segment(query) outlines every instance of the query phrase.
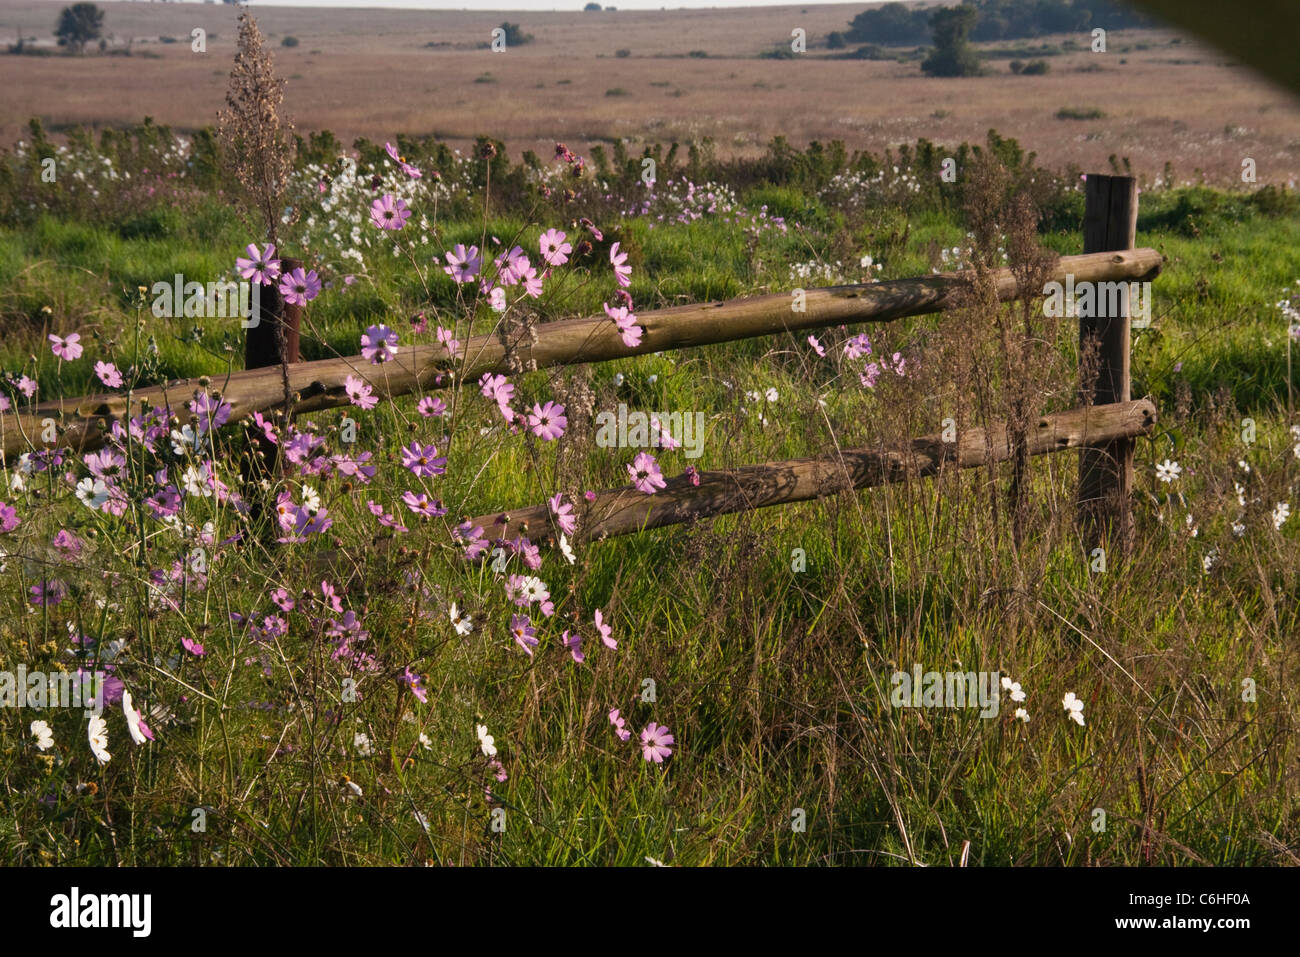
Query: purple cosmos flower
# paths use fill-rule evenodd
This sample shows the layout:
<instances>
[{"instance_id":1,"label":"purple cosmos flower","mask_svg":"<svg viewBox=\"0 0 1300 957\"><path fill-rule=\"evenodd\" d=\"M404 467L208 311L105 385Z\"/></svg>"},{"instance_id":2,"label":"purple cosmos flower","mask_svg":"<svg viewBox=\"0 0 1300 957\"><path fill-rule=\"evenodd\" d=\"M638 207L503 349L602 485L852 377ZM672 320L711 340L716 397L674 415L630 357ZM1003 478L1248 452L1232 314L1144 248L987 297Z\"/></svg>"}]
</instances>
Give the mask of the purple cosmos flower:
<instances>
[{"instance_id":1,"label":"purple cosmos flower","mask_svg":"<svg viewBox=\"0 0 1300 957\"><path fill-rule=\"evenodd\" d=\"M0 534L7 533L16 528L22 522L17 516L16 508L0 501Z\"/></svg>"},{"instance_id":2,"label":"purple cosmos flower","mask_svg":"<svg viewBox=\"0 0 1300 957\"><path fill-rule=\"evenodd\" d=\"M422 683L422 677L418 674L412 671L409 666L406 666L402 678L403 682L409 687L415 697L422 703L427 703L428 698L427 692Z\"/></svg>"},{"instance_id":3,"label":"purple cosmos flower","mask_svg":"<svg viewBox=\"0 0 1300 957\"><path fill-rule=\"evenodd\" d=\"M280 277L279 290L287 304L293 305L304 306L319 295L322 285L316 270L307 271L302 267L298 267L291 272Z\"/></svg>"},{"instance_id":4,"label":"purple cosmos flower","mask_svg":"<svg viewBox=\"0 0 1300 957\"><path fill-rule=\"evenodd\" d=\"M819 357L825 357L825 350L818 339L815 335L808 335L807 340Z\"/></svg>"},{"instance_id":5,"label":"purple cosmos flower","mask_svg":"<svg viewBox=\"0 0 1300 957\"><path fill-rule=\"evenodd\" d=\"M281 276L281 265L279 260L274 257L276 247L272 244L268 244L264 252L259 250L256 244L249 244L245 251L248 258L236 258L236 269L243 279L269 286Z\"/></svg>"},{"instance_id":6,"label":"purple cosmos flower","mask_svg":"<svg viewBox=\"0 0 1300 957\"><path fill-rule=\"evenodd\" d=\"M872 350L871 344L866 334L862 333L846 341L844 345L844 353L848 359L853 360L871 354Z\"/></svg>"},{"instance_id":7,"label":"purple cosmos flower","mask_svg":"<svg viewBox=\"0 0 1300 957\"><path fill-rule=\"evenodd\" d=\"M552 228L542 235L539 241L539 247L542 258L548 265L557 267L565 264L573 248L566 240L566 233Z\"/></svg>"},{"instance_id":8,"label":"purple cosmos flower","mask_svg":"<svg viewBox=\"0 0 1300 957\"><path fill-rule=\"evenodd\" d=\"M431 396L426 396L420 400L417 406L417 410L423 417L436 417L444 415L447 409L445 402L439 398Z\"/></svg>"},{"instance_id":9,"label":"purple cosmos flower","mask_svg":"<svg viewBox=\"0 0 1300 957\"><path fill-rule=\"evenodd\" d=\"M58 358L69 361L75 360L83 354L83 348L80 344L80 334L73 333L64 338L52 334L47 337L51 344L51 351Z\"/></svg>"},{"instance_id":10,"label":"purple cosmos flower","mask_svg":"<svg viewBox=\"0 0 1300 957\"><path fill-rule=\"evenodd\" d=\"M52 607L61 603L66 596L66 586L58 579L45 579L29 589L31 596L30 603L34 605Z\"/></svg>"},{"instance_id":11,"label":"purple cosmos flower","mask_svg":"<svg viewBox=\"0 0 1300 957\"><path fill-rule=\"evenodd\" d=\"M581 649L582 638L580 633L570 631L566 629L562 634L561 638L563 647L569 651L575 663L581 663L585 660L585 656Z\"/></svg>"},{"instance_id":12,"label":"purple cosmos flower","mask_svg":"<svg viewBox=\"0 0 1300 957\"><path fill-rule=\"evenodd\" d=\"M33 380L24 374L18 380L16 384L18 389L23 395L29 399L34 397L38 389L38 384Z\"/></svg>"},{"instance_id":13,"label":"purple cosmos flower","mask_svg":"<svg viewBox=\"0 0 1300 957\"><path fill-rule=\"evenodd\" d=\"M370 211L371 221L379 228L389 230L397 230L403 227L411 212L404 201L388 193L372 202Z\"/></svg>"},{"instance_id":14,"label":"purple cosmos flower","mask_svg":"<svg viewBox=\"0 0 1300 957\"><path fill-rule=\"evenodd\" d=\"M512 615L510 626L511 633L516 641L531 658L533 650L540 643L535 636L536 632L528 617L520 615Z\"/></svg>"},{"instance_id":15,"label":"purple cosmos flower","mask_svg":"<svg viewBox=\"0 0 1300 957\"><path fill-rule=\"evenodd\" d=\"M373 364L379 364L397 357L398 334L385 324L368 326L361 339L361 355Z\"/></svg>"},{"instance_id":16,"label":"purple cosmos flower","mask_svg":"<svg viewBox=\"0 0 1300 957\"><path fill-rule=\"evenodd\" d=\"M52 542L54 547L70 558L75 558L80 554L83 543L77 536L66 529L58 531ZM4 506L0 502L0 530L4 530L5 523L4 514Z\"/></svg>"},{"instance_id":17,"label":"purple cosmos flower","mask_svg":"<svg viewBox=\"0 0 1300 957\"><path fill-rule=\"evenodd\" d=\"M445 272L453 278L457 283L465 283L473 281L477 276L482 265L482 258L477 246L471 246L467 248L462 244L458 244L450 251L445 254L448 265L443 267Z\"/></svg>"},{"instance_id":18,"label":"purple cosmos flower","mask_svg":"<svg viewBox=\"0 0 1300 957\"><path fill-rule=\"evenodd\" d=\"M867 365L859 377L862 385L867 388L874 388L877 380L881 372L881 367L878 363L872 362Z\"/></svg>"},{"instance_id":19,"label":"purple cosmos flower","mask_svg":"<svg viewBox=\"0 0 1300 957\"><path fill-rule=\"evenodd\" d=\"M627 288L630 284L631 267L625 264L628 258L627 252L619 252L620 243L616 241L611 246L609 257L615 273L616 280L620 286Z\"/></svg>"},{"instance_id":20,"label":"purple cosmos flower","mask_svg":"<svg viewBox=\"0 0 1300 957\"><path fill-rule=\"evenodd\" d=\"M544 441L552 441L563 435L567 427L567 419L564 415L565 407L549 400L545 406L535 403L532 410L528 415L528 424L533 433Z\"/></svg>"},{"instance_id":21,"label":"purple cosmos flower","mask_svg":"<svg viewBox=\"0 0 1300 957\"><path fill-rule=\"evenodd\" d=\"M106 387L113 388L120 388L123 384L123 379L121 373L114 364L101 361L97 361L94 370L95 374Z\"/></svg>"},{"instance_id":22,"label":"purple cosmos flower","mask_svg":"<svg viewBox=\"0 0 1300 957\"><path fill-rule=\"evenodd\" d=\"M905 375L906 360L900 352L895 352L892 357L893 371L900 377Z\"/></svg>"},{"instance_id":23,"label":"purple cosmos flower","mask_svg":"<svg viewBox=\"0 0 1300 957\"><path fill-rule=\"evenodd\" d=\"M232 409L231 404L204 392L198 392L191 402L187 404L189 409L198 417L197 434L201 436L213 429L220 428L228 422Z\"/></svg>"},{"instance_id":24,"label":"purple cosmos flower","mask_svg":"<svg viewBox=\"0 0 1300 957\"><path fill-rule=\"evenodd\" d=\"M642 452L637 454L632 463L626 467L635 488L647 494L654 494L657 489L665 488L666 484L661 471L654 457L648 453Z\"/></svg>"},{"instance_id":25,"label":"purple cosmos flower","mask_svg":"<svg viewBox=\"0 0 1300 957\"><path fill-rule=\"evenodd\" d=\"M625 720L620 714L619 709L612 709L608 714L608 718L610 722L614 727L615 734L623 741L626 742L631 738L632 732L625 727Z\"/></svg>"},{"instance_id":26,"label":"purple cosmos flower","mask_svg":"<svg viewBox=\"0 0 1300 957\"><path fill-rule=\"evenodd\" d=\"M427 478L445 474L447 458L437 455L437 449L435 445L422 446L416 441L412 441L410 445L402 448L403 466L410 470L418 477Z\"/></svg>"},{"instance_id":27,"label":"purple cosmos flower","mask_svg":"<svg viewBox=\"0 0 1300 957\"><path fill-rule=\"evenodd\" d=\"M664 759L670 756L672 752L670 745L675 744L675 739L669 732L667 727L651 722L643 731L641 735L641 744L643 757L646 761L662 764Z\"/></svg>"},{"instance_id":28,"label":"purple cosmos flower","mask_svg":"<svg viewBox=\"0 0 1300 957\"><path fill-rule=\"evenodd\" d=\"M377 406L379 400L373 393L373 388L365 381L354 376L348 376L345 380L345 391L349 398L350 402L364 410L370 410Z\"/></svg>"}]
</instances>

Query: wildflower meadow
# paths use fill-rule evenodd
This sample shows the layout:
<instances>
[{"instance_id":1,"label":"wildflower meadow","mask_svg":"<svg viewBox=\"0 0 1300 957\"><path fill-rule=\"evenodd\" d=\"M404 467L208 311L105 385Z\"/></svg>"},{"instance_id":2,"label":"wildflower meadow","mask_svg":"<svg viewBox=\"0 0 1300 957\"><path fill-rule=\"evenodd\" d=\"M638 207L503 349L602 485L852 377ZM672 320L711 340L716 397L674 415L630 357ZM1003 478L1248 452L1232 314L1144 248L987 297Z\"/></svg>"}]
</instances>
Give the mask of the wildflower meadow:
<instances>
[{"instance_id":1,"label":"wildflower meadow","mask_svg":"<svg viewBox=\"0 0 1300 957\"><path fill-rule=\"evenodd\" d=\"M1288 186L1139 174L1135 248L1155 250L1160 265L1131 334L1132 399L1152 402L1158 416L1132 443L1131 539L1094 545L1078 522L1079 452L1027 453L1036 421L1077 409L1095 354L1079 335L1079 310L1047 308L1046 277L1083 250L1086 177L1133 171L1040 165L1028 144L990 130L979 142L910 141L873 150L775 140L756 158L732 158L702 140L512 151L486 114L472 148L397 129L376 141L293 127L256 9L243 12L223 110L185 130L147 120L127 128L50 130L36 117L0 157L0 859L22 866L947 866L1296 865L1300 493L1300 201ZM858 449L887 458L994 433L1011 435L1005 459L896 472L791 498L780 477L748 508L709 508L765 463L794 488L802 462ZM928 288L951 294L942 311L707 340L708 313L683 330L679 309L777 295L791 324L817 314L825 286L842 298ZM245 371L258 327L277 358Z\"/></svg>"}]
</instances>

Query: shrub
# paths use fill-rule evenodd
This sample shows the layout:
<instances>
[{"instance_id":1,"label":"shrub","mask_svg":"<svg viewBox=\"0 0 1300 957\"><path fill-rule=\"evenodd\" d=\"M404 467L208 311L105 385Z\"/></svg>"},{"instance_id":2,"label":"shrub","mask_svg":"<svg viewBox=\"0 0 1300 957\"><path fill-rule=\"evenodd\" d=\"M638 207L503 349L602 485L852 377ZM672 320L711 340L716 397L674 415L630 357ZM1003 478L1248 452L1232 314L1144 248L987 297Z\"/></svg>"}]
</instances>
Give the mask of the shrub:
<instances>
[{"instance_id":1,"label":"shrub","mask_svg":"<svg viewBox=\"0 0 1300 957\"><path fill-rule=\"evenodd\" d=\"M300 41L295 36L289 35L283 38L281 42L281 46L290 48L298 46Z\"/></svg>"},{"instance_id":2,"label":"shrub","mask_svg":"<svg viewBox=\"0 0 1300 957\"><path fill-rule=\"evenodd\" d=\"M1100 108L1086 108L1064 107L1057 110L1055 116L1057 119L1068 120L1091 120L1104 118L1106 114Z\"/></svg>"},{"instance_id":3,"label":"shrub","mask_svg":"<svg viewBox=\"0 0 1300 957\"><path fill-rule=\"evenodd\" d=\"M1042 75L1049 72L1050 66L1046 60L1039 59L1031 61L1025 65L1022 72L1026 75Z\"/></svg>"},{"instance_id":4,"label":"shrub","mask_svg":"<svg viewBox=\"0 0 1300 957\"><path fill-rule=\"evenodd\" d=\"M627 48L623 48L616 51L615 56L619 58L626 58L631 56L631 50Z\"/></svg>"}]
</instances>

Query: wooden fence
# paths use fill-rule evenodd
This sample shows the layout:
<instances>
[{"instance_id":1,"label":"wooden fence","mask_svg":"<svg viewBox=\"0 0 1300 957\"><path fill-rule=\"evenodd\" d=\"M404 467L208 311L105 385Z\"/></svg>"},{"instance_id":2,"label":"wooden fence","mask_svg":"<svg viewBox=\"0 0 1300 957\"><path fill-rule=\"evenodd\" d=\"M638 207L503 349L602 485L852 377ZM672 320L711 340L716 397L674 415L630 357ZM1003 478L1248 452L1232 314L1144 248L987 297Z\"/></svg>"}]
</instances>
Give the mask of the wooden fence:
<instances>
[{"instance_id":1,"label":"wooden fence","mask_svg":"<svg viewBox=\"0 0 1300 957\"><path fill-rule=\"evenodd\" d=\"M483 373L508 373L513 360L530 369L613 360L635 355L862 322L886 322L954 307L967 281L958 273L930 277L807 290L803 311L793 311L790 293L676 307L637 315L644 334L638 347L626 347L613 323L605 315L546 323L509 344L496 335L472 336L453 360L440 344L402 348L394 360L376 367L359 356L289 364L286 372L292 412L301 413L349 404L343 383L349 375L367 381L382 398L476 381ZM1014 453L1004 424L964 432L954 443L929 435L890 449L852 449L815 457L700 473L698 486L681 476L651 497L627 487L598 492L579 537L588 540L830 494L936 473L946 462L963 469L1005 459ZM1030 455L1082 448L1078 505L1081 528L1089 544L1115 535L1126 549L1131 535L1132 440L1154 428L1157 409L1148 401L1130 401L1128 317L1106 314L1102 297L1095 297L1101 314L1080 320L1081 353L1089 339L1098 342L1099 373L1094 386L1081 396L1081 407L1040 418L1027 443ZM134 391L131 395L105 394L41 403L33 413L0 415L0 441L7 463L21 452L57 446L85 452L102 446L111 421L143 408L166 407L180 414L201 384L190 378ZM1159 272L1163 257L1153 249L1134 249L1137 185L1130 177L1090 175L1086 183L1085 254L1060 258L1049 281L1083 283L1147 281ZM273 301L247 350L248 368L211 383L232 406L230 422L285 406L286 371L279 364L280 347L291 360L297 357L297 314ZM543 505L478 517L490 537L509 537L528 526L543 541L550 535L550 519ZM1042 292L1021 288L1009 268L994 274L1000 302ZM276 326L284 315L284 339Z\"/></svg>"}]
</instances>

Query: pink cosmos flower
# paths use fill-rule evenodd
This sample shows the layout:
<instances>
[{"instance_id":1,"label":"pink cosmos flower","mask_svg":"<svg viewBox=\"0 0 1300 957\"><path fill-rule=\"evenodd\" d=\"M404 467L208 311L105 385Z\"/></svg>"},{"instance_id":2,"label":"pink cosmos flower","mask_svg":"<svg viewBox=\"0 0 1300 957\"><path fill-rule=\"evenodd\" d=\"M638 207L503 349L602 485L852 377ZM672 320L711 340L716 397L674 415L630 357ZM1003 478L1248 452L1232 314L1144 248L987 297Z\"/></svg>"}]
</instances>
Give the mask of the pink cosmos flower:
<instances>
[{"instance_id":1,"label":"pink cosmos flower","mask_svg":"<svg viewBox=\"0 0 1300 957\"><path fill-rule=\"evenodd\" d=\"M807 340L819 357L825 357L825 350L818 339L815 335L808 335Z\"/></svg>"},{"instance_id":2,"label":"pink cosmos flower","mask_svg":"<svg viewBox=\"0 0 1300 957\"><path fill-rule=\"evenodd\" d=\"M113 363L97 361L94 370L95 374L106 387L113 388L120 388L123 384L123 378L120 372Z\"/></svg>"},{"instance_id":3,"label":"pink cosmos flower","mask_svg":"<svg viewBox=\"0 0 1300 957\"><path fill-rule=\"evenodd\" d=\"M482 258L477 246L471 246L467 248L462 244L457 244L451 251L444 254L448 264L443 270L458 283L465 283L473 281L477 276L482 264Z\"/></svg>"},{"instance_id":4,"label":"pink cosmos flower","mask_svg":"<svg viewBox=\"0 0 1300 957\"><path fill-rule=\"evenodd\" d=\"M482 395L495 401L500 406L507 408L514 395L514 385L509 383L504 375L485 373L479 380Z\"/></svg>"},{"instance_id":5,"label":"pink cosmos flower","mask_svg":"<svg viewBox=\"0 0 1300 957\"><path fill-rule=\"evenodd\" d=\"M194 656L205 656L205 650L202 644L187 637L183 637L180 639L183 649Z\"/></svg>"},{"instance_id":6,"label":"pink cosmos flower","mask_svg":"<svg viewBox=\"0 0 1300 957\"><path fill-rule=\"evenodd\" d=\"M674 744L675 740L667 727L651 722L643 731L641 735L641 743L643 758L648 762L662 764L664 759L670 756L672 752L670 745Z\"/></svg>"},{"instance_id":7,"label":"pink cosmos flower","mask_svg":"<svg viewBox=\"0 0 1300 957\"><path fill-rule=\"evenodd\" d=\"M573 505L563 502L562 493L557 493L548 500L548 504L551 510L555 515L557 524L566 535L572 535L576 531L577 525L576 517L573 512Z\"/></svg>"},{"instance_id":8,"label":"pink cosmos flower","mask_svg":"<svg viewBox=\"0 0 1300 957\"><path fill-rule=\"evenodd\" d=\"M529 260L520 247L516 245L495 260L498 270L498 281L505 286L517 285L523 278L525 272L529 267Z\"/></svg>"},{"instance_id":9,"label":"pink cosmos flower","mask_svg":"<svg viewBox=\"0 0 1300 957\"><path fill-rule=\"evenodd\" d=\"M631 266L625 265L629 255L625 252L619 252L620 243L616 241L612 244L609 255L615 274L616 279L619 285L626 288L630 285Z\"/></svg>"},{"instance_id":10,"label":"pink cosmos flower","mask_svg":"<svg viewBox=\"0 0 1300 957\"><path fill-rule=\"evenodd\" d=\"M418 179L422 178L421 170L406 162L404 158L399 155L397 149L389 142L385 142L385 149L388 154L400 167L407 176L413 179Z\"/></svg>"},{"instance_id":11,"label":"pink cosmos flower","mask_svg":"<svg viewBox=\"0 0 1300 957\"><path fill-rule=\"evenodd\" d=\"M873 388L881 372L881 366L874 362L868 364L860 375L860 381L863 386L867 388Z\"/></svg>"},{"instance_id":12,"label":"pink cosmos flower","mask_svg":"<svg viewBox=\"0 0 1300 957\"><path fill-rule=\"evenodd\" d=\"M580 633L570 631L566 629L562 634L561 638L563 647L569 651L575 663L581 663L585 660L585 656L581 649L582 638Z\"/></svg>"},{"instance_id":13,"label":"pink cosmos flower","mask_svg":"<svg viewBox=\"0 0 1300 957\"><path fill-rule=\"evenodd\" d=\"M900 352L896 352L892 355L893 371L900 377L905 375L906 360Z\"/></svg>"},{"instance_id":14,"label":"pink cosmos flower","mask_svg":"<svg viewBox=\"0 0 1300 957\"><path fill-rule=\"evenodd\" d=\"M658 489L665 488L666 484L656 460L653 456L645 452L640 452L626 468L633 481L634 487L647 494L654 494Z\"/></svg>"},{"instance_id":15,"label":"pink cosmos flower","mask_svg":"<svg viewBox=\"0 0 1300 957\"><path fill-rule=\"evenodd\" d=\"M371 221L379 228L389 230L397 230L402 228L411 214L410 210L402 199L395 197L391 194L387 194L373 201L370 210Z\"/></svg>"},{"instance_id":16,"label":"pink cosmos flower","mask_svg":"<svg viewBox=\"0 0 1300 957\"><path fill-rule=\"evenodd\" d=\"M281 273L281 265L279 260L275 258L275 246L269 243L264 251L259 251L257 244L249 244L246 248L246 258L236 258L236 268L240 276L244 279L264 285L269 285L279 278Z\"/></svg>"},{"instance_id":17,"label":"pink cosmos flower","mask_svg":"<svg viewBox=\"0 0 1300 957\"><path fill-rule=\"evenodd\" d=\"M407 527L400 524L391 513L387 513L382 507L373 501L368 501L367 506L371 513L377 517L381 525L387 527L391 528L400 533L404 533L408 531Z\"/></svg>"},{"instance_id":18,"label":"pink cosmos flower","mask_svg":"<svg viewBox=\"0 0 1300 957\"><path fill-rule=\"evenodd\" d=\"M510 627L511 634L523 650L531 657L534 649L540 643L535 636L536 632L528 617L520 615L512 615Z\"/></svg>"},{"instance_id":19,"label":"pink cosmos flower","mask_svg":"<svg viewBox=\"0 0 1300 957\"><path fill-rule=\"evenodd\" d=\"M0 534L7 533L11 531L19 525L21 521L17 516L16 508L0 501Z\"/></svg>"},{"instance_id":20,"label":"pink cosmos flower","mask_svg":"<svg viewBox=\"0 0 1300 957\"><path fill-rule=\"evenodd\" d=\"M578 221L590 233L597 242L603 241L603 234L595 225L591 220L584 217Z\"/></svg>"},{"instance_id":21,"label":"pink cosmos flower","mask_svg":"<svg viewBox=\"0 0 1300 957\"><path fill-rule=\"evenodd\" d=\"M293 305L304 306L319 295L322 285L316 270L306 271L300 266L291 272L280 277L279 290L287 303Z\"/></svg>"},{"instance_id":22,"label":"pink cosmos flower","mask_svg":"<svg viewBox=\"0 0 1300 957\"><path fill-rule=\"evenodd\" d=\"M397 354L398 334L385 324L369 326L361 339L361 355L373 364L378 364L395 358Z\"/></svg>"},{"instance_id":23,"label":"pink cosmos flower","mask_svg":"<svg viewBox=\"0 0 1300 957\"><path fill-rule=\"evenodd\" d=\"M297 604L284 587L278 587L270 595L271 599L282 611L287 612L292 611Z\"/></svg>"},{"instance_id":24,"label":"pink cosmos flower","mask_svg":"<svg viewBox=\"0 0 1300 957\"><path fill-rule=\"evenodd\" d=\"M594 624L601 641L608 647L612 649L617 649L617 641L612 638L612 626L605 624L601 610L597 609L594 615Z\"/></svg>"},{"instance_id":25,"label":"pink cosmos flower","mask_svg":"<svg viewBox=\"0 0 1300 957\"><path fill-rule=\"evenodd\" d=\"M524 272L522 276L522 281L526 294L531 298L535 299L540 298L544 287L544 282L542 277L538 275L535 267L529 265Z\"/></svg>"},{"instance_id":26,"label":"pink cosmos flower","mask_svg":"<svg viewBox=\"0 0 1300 957\"><path fill-rule=\"evenodd\" d=\"M528 415L528 423L533 433L544 441L552 441L563 435L567 427L567 419L564 415L565 407L549 400L545 406L535 403L532 410Z\"/></svg>"},{"instance_id":27,"label":"pink cosmos flower","mask_svg":"<svg viewBox=\"0 0 1300 957\"><path fill-rule=\"evenodd\" d=\"M611 308L608 303L603 303L604 309L606 313L615 323L622 337L624 344L630 348L638 346L641 341L642 329L636 323L636 316L625 306L620 306L616 308Z\"/></svg>"},{"instance_id":28,"label":"pink cosmos flower","mask_svg":"<svg viewBox=\"0 0 1300 957\"><path fill-rule=\"evenodd\" d=\"M421 493L417 495L410 491L406 491L401 498L411 511L423 518L427 519L436 517L446 514L446 510L438 500L431 501L427 494Z\"/></svg>"},{"instance_id":29,"label":"pink cosmos flower","mask_svg":"<svg viewBox=\"0 0 1300 957\"><path fill-rule=\"evenodd\" d=\"M64 338L50 334L47 338L51 344L51 351L58 358L69 361L74 361L82 355L84 349L80 344L80 334L73 333Z\"/></svg>"},{"instance_id":30,"label":"pink cosmos flower","mask_svg":"<svg viewBox=\"0 0 1300 957\"><path fill-rule=\"evenodd\" d=\"M435 417L445 415L447 407L444 401L439 398L431 396L426 396L420 400L417 406L417 410L423 417Z\"/></svg>"},{"instance_id":31,"label":"pink cosmos flower","mask_svg":"<svg viewBox=\"0 0 1300 957\"><path fill-rule=\"evenodd\" d=\"M625 727L625 720L620 714L619 709L612 709L608 714L609 721L614 727L615 734L624 742L628 741L631 737L632 732Z\"/></svg>"},{"instance_id":32,"label":"pink cosmos flower","mask_svg":"<svg viewBox=\"0 0 1300 957\"><path fill-rule=\"evenodd\" d=\"M36 382L24 374L18 379L17 388L23 395L29 399L33 398L38 390L38 386Z\"/></svg>"},{"instance_id":33,"label":"pink cosmos flower","mask_svg":"<svg viewBox=\"0 0 1300 957\"><path fill-rule=\"evenodd\" d=\"M438 326L436 330L437 341L443 344L450 356L455 357L459 347L459 343L454 337L454 331Z\"/></svg>"},{"instance_id":34,"label":"pink cosmos flower","mask_svg":"<svg viewBox=\"0 0 1300 957\"><path fill-rule=\"evenodd\" d=\"M373 394L373 387L365 381L354 376L348 376L345 380L345 391L349 398L350 402L364 410L369 410L375 408L380 400Z\"/></svg>"},{"instance_id":35,"label":"pink cosmos flower","mask_svg":"<svg viewBox=\"0 0 1300 957\"><path fill-rule=\"evenodd\" d=\"M558 267L564 265L568 260L569 255L572 251L572 245L566 241L566 233L552 228L542 235L539 241L540 254L545 262L549 265Z\"/></svg>"},{"instance_id":36,"label":"pink cosmos flower","mask_svg":"<svg viewBox=\"0 0 1300 957\"><path fill-rule=\"evenodd\" d=\"M401 449L403 460L403 466L412 471L417 477L428 478L446 473L447 457L439 456L435 445L422 446L416 441L412 441L410 445Z\"/></svg>"},{"instance_id":37,"label":"pink cosmos flower","mask_svg":"<svg viewBox=\"0 0 1300 957\"><path fill-rule=\"evenodd\" d=\"M493 286L488 292L489 304L494 311L503 312L507 309L507 302L504 288L497 286Z\"/></svg>"}]
</instances>

